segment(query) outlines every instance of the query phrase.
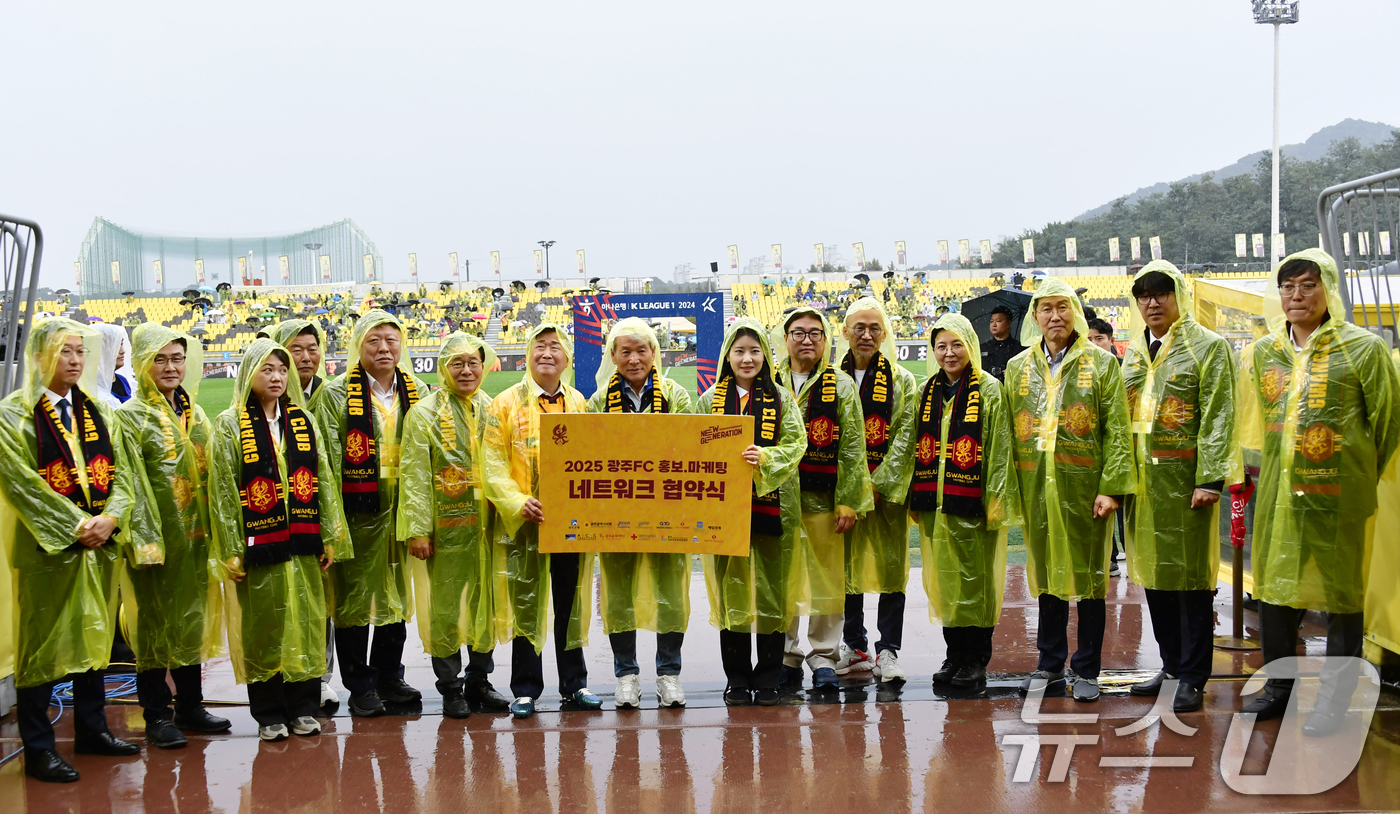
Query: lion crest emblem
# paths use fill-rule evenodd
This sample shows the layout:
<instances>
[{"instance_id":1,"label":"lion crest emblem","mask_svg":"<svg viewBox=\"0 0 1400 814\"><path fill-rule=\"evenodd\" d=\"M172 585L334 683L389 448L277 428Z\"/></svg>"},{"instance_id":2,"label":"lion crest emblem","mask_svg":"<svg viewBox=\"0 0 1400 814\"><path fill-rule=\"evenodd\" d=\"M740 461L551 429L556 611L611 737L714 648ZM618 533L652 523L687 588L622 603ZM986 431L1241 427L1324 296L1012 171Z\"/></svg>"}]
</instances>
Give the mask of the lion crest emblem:
<instances>
[{"instance_id":1,"label":"lion crest emblem","mask_svg":"<svg viewBox=\"0 0 1400 814\"><path fill-rule=\"evenodd\" d=\"M372 442L361 430L353 430L347 436L345 446L345 455L347 460L356 465L362 464L371 456Z\"/></svg>"},{"instance_id":2,"label":"lion crest emblem","mask_svg":"<svg viewBox=\"0 0 1400 814\"><path fill-rule=\"evenodd\" d=\"M887 424L881 416L873 414L865 419L864 427L866 446L877 446L885 442L887 438L888 432Z\"/></svg>"},{"instance_id":3,"label":"lion crest emblem","mask_svg":"<svg viewBox=\"0 0 1400 814\"><path fill-rule=\"evenodd\" d=\"M820 416L809 423L809 440L818 447L824 447L829 445L835 437L835 428L831 419L825 416Z\"/></svg>"},{"instance_id":4,"label":"lion crest emblem","mask_svg":"<svg viewBox=\"0 0 1400 814\"><path fill-rule=\"evenodd\" d=\"M246 488L246 502L249 509L260 514L265 514L276 504L276 485L269 479L265 477L257 477Z\"/></svg>"},{"instance_id":5,"label":"lion crest emblem","mask_svg":"<svg viewBox=\"0 0 1400 814\"><path fill-rule=\"evenodd\" d=\"M303 503L310 503L315 494L316 479L312 472L306 467L301 467L289 477L290 490L297 500Z\"/></svg>"},{"instance_id":6,"label":"lion crest emblem","mask_svg":"<svg viewBox=\"0 0 1400 814\"><path fill-rule=\"evenodd\" d=\"M89 462L88 472L94 486L104 493L109 492L114 475L114 466L111 460L105 456L98 455Z\"/></svg>"},{"instance_id":7,"label":"lion crest emblem","mask_svg":"<svg viewBox=\"0 0 1400 814\"><path fill-rule=\"evenodd\" d=\"M964 435L953 443L951 457L953 461L960 469L967 470L976 464L978 458L979 446L977 442L969 436Z\"/></svg>"},{"instance_id":8,"label":"lion crest emblem","mask_svg":"<svg viewBox=\"0 0 1400 814\"><path fill-rule=\"evenodd\" d=\"M45 480L56 493L66 496L72 492L76 485L70 469L63 461L59 460L53 462L41 472Z\"/></svg>"},{"instance_id":9,"label":"lion crest emblem","mask_svg":"<svg viewBox=\"0 0 1400 814\"><path fill-rule=\"evenodd\" d=\"M931 434L924 434L919 440L916 449L916 456L920 464L927 466L933 461L936 455L936 451L937 443Z\"/></svg>"}]
</instances>

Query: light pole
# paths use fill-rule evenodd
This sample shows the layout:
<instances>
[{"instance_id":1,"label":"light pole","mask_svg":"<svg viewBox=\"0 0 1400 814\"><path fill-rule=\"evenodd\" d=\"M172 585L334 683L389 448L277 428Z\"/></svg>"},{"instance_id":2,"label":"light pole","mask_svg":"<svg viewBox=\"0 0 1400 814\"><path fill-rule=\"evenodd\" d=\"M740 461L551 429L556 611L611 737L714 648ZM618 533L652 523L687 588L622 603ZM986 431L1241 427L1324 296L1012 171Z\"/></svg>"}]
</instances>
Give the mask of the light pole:
<instances>
[{"instance_id":1,"label":"light pole","mask_svg":"<svg viewBox=\"0 0 1400 814\"><path fill-rule=\"evenodd\" d=\"M543 247L545 255L545 279L550 280L549 263L549 249L557 242L553 240L543 241L538 241L538 245Z\"/></svg>"},{"instance_id":2,"label":"light pole","mask_svg":"<svg viewBox=\"0 0 1400 814\"><path fill-rule=\"evenodd\" d=\"M1281 25L1297 23L1299 18L1298 0L1252 0L1254 21L1258 24L1271 24L1274 29L1274 51L1272 175L1271 225L1269 256L1275 261L1279 259L1275 244L1280 228L1280 161L1279 128L1280 66L1280 37Z\"/></svg>"}]
</instances>

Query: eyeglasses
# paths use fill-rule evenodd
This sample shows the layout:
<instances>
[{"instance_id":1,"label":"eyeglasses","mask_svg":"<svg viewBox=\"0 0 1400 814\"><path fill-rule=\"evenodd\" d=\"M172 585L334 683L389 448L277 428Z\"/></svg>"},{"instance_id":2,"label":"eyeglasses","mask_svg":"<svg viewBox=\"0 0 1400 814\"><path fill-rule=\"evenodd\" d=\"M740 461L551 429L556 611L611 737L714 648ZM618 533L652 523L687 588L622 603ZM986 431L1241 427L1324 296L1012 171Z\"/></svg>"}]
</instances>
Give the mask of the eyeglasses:
<instances>
[{"instance_id":1,"label":"eyeglasses","mask_svg":"<svg viewBox=\"0 0 1400 814\"><path fill-rule=\"evenodd\" d=\"M1296 285L1292 283L1286 283L1278 286L1278 290L1284 297L1292 297L1296 292L1300 292L1305 296L1311 296L1319 288L1319 284L1314 282L1308 282L1300 285Z\"/></svg>"},{"instance_id":2,"label":"eyeglasses","mask_svg":"<svg viewBox=\"0 0 1400 814\"><path fill-rule=\"evenodd\" d=\"M1147 294L1136 297L1137 302L1142 304L1154 303L1160 305L1166 303L1166 298L1174 295L1170 293L1166 294Z\"/></svg>"},{"instance_id":3,"label":"eyeglasses","mask_svg":"<svg viewBox=\"0 0 1400 814\"><path fill-rule=\"evenodd\" d=\"M822 341L825 337L825 331L820 329L810 330L798 330L789 330L786 335L795 341L800 343L806 341L810 341L814 343Z\"/></svg>"},{"instance_id":4,"label":"eyeglasses","mask_svg":"<svg viewBox=\"0 0 1400 814\"><path fill-rule=\"evenodd\" d=\"M873 325L869 326L861 325L856 325L851 327L851 332L856 335L868 335L872 337L876 337L883 335L884 331L883 327L879 325Z\"/></svg>"},{"instance_id":5,"label":"eyeglasses","mask_svg":"<svg viewBox=\"0 0 1400 814\"><path fill-rule=\"evenodd\" d=\"M182 355L178 356L155 356L151 364L155 367L177 366L185 363L186 357Z\"/></svg>"}]
</instances>

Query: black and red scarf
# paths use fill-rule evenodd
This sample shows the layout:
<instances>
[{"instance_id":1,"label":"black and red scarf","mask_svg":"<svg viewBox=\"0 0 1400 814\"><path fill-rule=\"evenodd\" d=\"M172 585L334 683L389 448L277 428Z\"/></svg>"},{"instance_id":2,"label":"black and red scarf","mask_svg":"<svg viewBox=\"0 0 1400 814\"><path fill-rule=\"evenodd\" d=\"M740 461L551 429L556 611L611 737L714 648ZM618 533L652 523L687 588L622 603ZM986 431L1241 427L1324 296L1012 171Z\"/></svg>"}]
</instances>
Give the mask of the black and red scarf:
<instances>
[{"instance_id":1,"label":"black and red scarf","mask_svg":"<svg viewBox=\"0 0 1400 814\"><path fill-rule=\"evenodd\" d=\"M252 396L239 411L239 431L242 460L239 478L239 493L242 510L243 536L246 544L245 569L287 562L294 555L321 556L323 549L319 516L319 477L314 429L307 413L289 400L283 399L281 424L288 475L285 490L278 470L278 459L263 408Z\"/></svg>"},{"instance_id":2,"label":"black and red scarf","mask_svg":"<svg viewBox=\"0 0 1400 814\"><path fill-rule=\"evenodd\" d=\"M57 409L44 394L34 408L34 417L36 424L38 473L56 493L67 498L76 506L91 516L99 515L106 508L115 474L115 459L110 433L97 409L89 404L88 398L76 387L71 387L68 397L71 407L72 424L84 458L88 484L87 494L82 489L72 451L66 439L68 432L63 426Z\"/></svg>"},{"instance_id":3,"label":"black and red scarf","mask_svg":"<svg viewBox=\"0 0 1400 814\"><path fill-rule=\"evenodd\" d=\"M837 483L837 466L840 435L837 371L828 364L809 386L805 414L807 448L799 465L800 488L804 491L831 493L835 490Z\"/></svg>"},{"instance_id":4,"label":"black and red scarf","mask_svg":"<svg viewBox=\"0 0 1400 814\"><path fill-rule=\"evenodd\" d=\"M357 364L348 373L346 381L346 422L347 432L342 453L342 485L343 505L346 513L378 513L381 508L379 492L379 463L368 377L364 373L362 365ZM401 419L419 399L418 389L413 379L396 368L394 372Z\"/></svg>"},{"instance_id":5,"label":"black and red scarf","mask_svg":"<svg viewBox=\"0 0 1400 814\"><path fill-rule=\"evenodd\" d=\"M619 371L613 374L608 385L604 412L613 413L629 413L634 412L632 400L625 393L627 383ZM669 413L669 405L662 392L654 367L649 374L647 389L643 393L644 400L649 394L651 402L651 414Z\"/></svg>"},{"instance_id":6,"label":"black and red scarf","mask_svg":"<svg viewBox=\"0 0 1400 814\"><path fill-rule=\"evenodd\" d=\"M926 383L921 395L916 421L915 467L911 488L910 507L911 511L932 511L941 507L945 514L967 517L985 517L983 498L983 460L980 376L975 368L968 366L960 382L950 386L945 372L941 370ZM947 446L940 443L944 406L949 389L954 387ZM947 460L941 492L938 479L940 459Z\"/></svg>"},{"instance_id":7,"label":"black and red scarf","mask_svg":"<svg viewBox=\"0 0 1400 814\"><path fill-rule=\"evenodd\" d=\"M711 414L744 415L755 416L755 446L772 447L777 444L780 424L781 398L764 373L756 379L747 404L740 408L740 397L733 373L725 372L715 387L711 407ZM780 499L780 490L776 489L765 495L759 495L755 488L751 487L751 533L777 537L783 534Z\"/></svg>"},{"instance_id":8,"label":"black and red scarf","mask_svg":"<svg viewBox=\"0 0 1400 814\"><path fill-rule=\"evenodd\" d=\"M890 438L890 424L893 414L893 390L894 374L890 363L883 354L877 351L860 384L859 393L863 410L867 466L872 473L884 460L889 450ZM842 360L841 370L855 378L855 356L849 351Z\"/></svg>"}]
</instances>

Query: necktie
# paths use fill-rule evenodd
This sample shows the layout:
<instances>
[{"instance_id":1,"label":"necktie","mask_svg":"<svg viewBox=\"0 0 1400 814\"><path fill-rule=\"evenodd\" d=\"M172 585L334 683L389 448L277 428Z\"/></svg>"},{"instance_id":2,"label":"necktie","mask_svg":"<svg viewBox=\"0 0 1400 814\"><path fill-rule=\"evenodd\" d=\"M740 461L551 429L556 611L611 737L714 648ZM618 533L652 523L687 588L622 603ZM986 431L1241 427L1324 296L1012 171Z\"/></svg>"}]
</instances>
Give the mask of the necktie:
<instances>
[{"instance_id":1,"label":"necktie","mask_svg":"<svg viewBox=\"0 0 1400 814\"><path fill-rule=\"evenodd\" d=\"M1161 340L1153 340L1149 346L1149 356L1150 360L1154 360L1160 348L1161 344Z\"/></svg>"},{"instance_id":2,"label":"necktie","mask_svg":"<svg viewBox=\"0 0 1400 814\"><path fill-rule=\"evenodd\" d=\"M60 399L57 406L61 419L66 430L72 432L72 419L69 410L69 401L66 399Z\"/></svg>"}]
</instances>

